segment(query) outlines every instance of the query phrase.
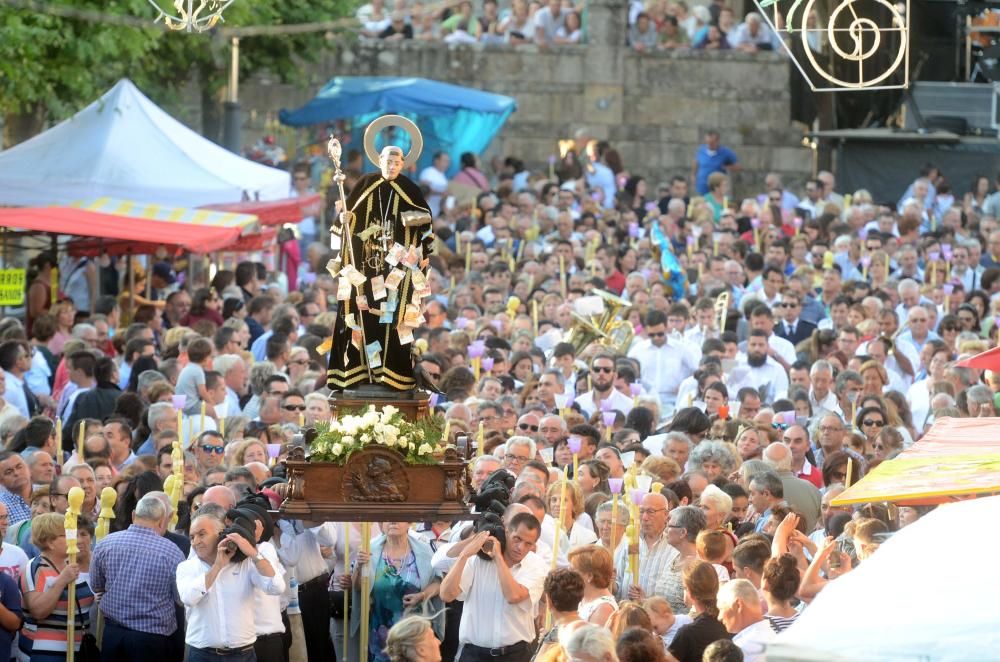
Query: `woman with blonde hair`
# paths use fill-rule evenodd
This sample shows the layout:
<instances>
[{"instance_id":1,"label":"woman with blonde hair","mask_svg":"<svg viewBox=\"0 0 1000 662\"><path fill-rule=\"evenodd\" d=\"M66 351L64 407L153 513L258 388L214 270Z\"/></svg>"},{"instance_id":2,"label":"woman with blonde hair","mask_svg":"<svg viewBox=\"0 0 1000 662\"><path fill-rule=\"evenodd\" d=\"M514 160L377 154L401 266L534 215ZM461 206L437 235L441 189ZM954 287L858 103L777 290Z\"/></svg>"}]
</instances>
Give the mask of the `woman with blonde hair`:
<instances>
[{"instance_id":1,"label":"woman with blonde hair","mask_svg":"<svg viewBox=\"0 0 1000 662\"><path fill-rule=\"evenodd\" d=\"M580 573L584 580L584 592L578 608L578 613L580 618L596 625L605 626L618 607L617 603L611 591L614 575L614 568L611 553L603 546L594 544L578 547L569 551L568 558L570 565Z\"/></svg>"},{"instance_id":2,"label":"woman with blonde hair","mask_svg":"<svg viewBox=\"0 0 1000 662\"><path fill-rule=\"evenodd\" d=\"M268 463L268 450L265 444L258 439L249 439L244 441L237 446L233 456L233 466L243 466L252 462Z\"/></svg>"},{"instance_id":3,"label":"woman with blonde hair","mask_svg":"<svg viewBox=\"0 0 1000 662\"><path fill-rule=\"evenodd\" d=\"M384 653L391 662L441 662L440 643L434 632L431 619L416 615L404 617L391 627L387 635Z\"/></svg>"},{"instance_id":4,"label":"woman with blonde hair","mask_svg":"<svg viewBox=\"0 0 1000 662\"><path fill-rule=\"evenodd\" d=\"M563 531L567 533L571 548L582 545L588 545L596 542L598 538L594 531L594 526L590 516L584 513L584 500L582 491L576 481L555 481L548 487L547 496L548 512L555 518L560 518L560 503L564 493L566 500L566 508L561 518Z\"/></svg>"},{"instance_id":5,"label":"woman with blonde hair","mask_svg":"<svg viewBox=\"0 0 1000 662\"><path fill-rule=\"evenodd\" d=\"M640 627L652 632L653 628L651 620L648 614L640 603L632 601L624 601L619 604L616 612L611 616L607 626L616 641L625 630L631 627Z\"/></svg>"}]
</instances>

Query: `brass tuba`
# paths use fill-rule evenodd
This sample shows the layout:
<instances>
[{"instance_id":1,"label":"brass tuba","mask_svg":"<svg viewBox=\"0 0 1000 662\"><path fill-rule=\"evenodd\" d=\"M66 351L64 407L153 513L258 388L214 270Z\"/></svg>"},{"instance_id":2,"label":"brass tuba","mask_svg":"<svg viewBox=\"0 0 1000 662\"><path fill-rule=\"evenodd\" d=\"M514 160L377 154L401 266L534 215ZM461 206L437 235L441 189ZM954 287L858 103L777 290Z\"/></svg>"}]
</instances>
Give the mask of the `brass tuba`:
<instances>
[{"instance_id":1,"label":"brass tuba","mask_svg":"<svg viewBox=\"0 0 1000 662\"><path fill-rule=\"evenodd\" d=\"M591 292L602 299L604 303L604 312L589 319L576 313L572 314L573 322L564 340L572 344L578 354L591 344L595 342L618 353L626 353L634 336L634 330L630 322L618 318L633 305L627 300L594 287Z\"/></svg>"},{"instance_id":2,"label":"brass tuba","mask_svg":"<svg viewBox=\"0 0 1000 662\"><path fill-rule=\"evenodd\" d=\"M718 333L721 335L725 330L725 326L727 319L729 307L730 295L728 290L721 293L717 298L714 305L714 310L716 314L717 325Z\"/></svg>"}]
</instances>

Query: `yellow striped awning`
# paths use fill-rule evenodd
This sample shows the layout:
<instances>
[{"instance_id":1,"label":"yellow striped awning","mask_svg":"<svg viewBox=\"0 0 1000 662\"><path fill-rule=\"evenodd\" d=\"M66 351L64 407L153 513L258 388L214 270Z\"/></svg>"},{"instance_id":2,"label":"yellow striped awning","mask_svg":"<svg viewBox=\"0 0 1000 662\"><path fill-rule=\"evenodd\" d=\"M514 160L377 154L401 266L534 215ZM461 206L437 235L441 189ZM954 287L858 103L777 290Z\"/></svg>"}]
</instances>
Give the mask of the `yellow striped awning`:
<instances>
[{"instance_id":1,"label":"yellow striped awning","mask_svg":"<svg viewBox=\"0 0 1000 662\"><path fill-rule=\"evenodd\" d=\"M102 197L91 200L75 201L70 206L86 210L113 215L144 218L144 219L214 227L239 227L244 234L259 229L257 215L193 208L173 207L125 200L108 197Z\"/></svg>"}]
</instances>

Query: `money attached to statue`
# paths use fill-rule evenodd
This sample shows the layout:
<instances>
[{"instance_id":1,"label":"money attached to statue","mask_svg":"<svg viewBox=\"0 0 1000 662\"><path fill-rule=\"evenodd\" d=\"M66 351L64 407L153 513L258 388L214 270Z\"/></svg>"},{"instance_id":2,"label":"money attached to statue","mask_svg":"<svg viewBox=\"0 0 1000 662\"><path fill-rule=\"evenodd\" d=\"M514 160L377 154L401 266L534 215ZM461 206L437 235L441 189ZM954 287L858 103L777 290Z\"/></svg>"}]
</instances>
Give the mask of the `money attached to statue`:
<instances>
[{"instance_id":1,"label":"money attached to statue","mask_svg":"<svg viewBox=\"0 0 1000 662\"><path fill-rule=\"evenodd\" d=\"M364 384L379 384L397 391L411 390L416 386L411 352L414 330L426 322L422 314L424 301L431 293L427 277L427 267L434 240L429 206L417 184L401 174L405 167L414 163L419 156L421 142L417 128L409 120L396 116L385 116L372 123L365 132L365 147L369 158L379 166L379 172L362 176L347 197L338 219L342 247L335 273L338 306L328 370L328 387L337 391ZM399 147L389 145L376 154L373 140L379 129L388 124L406 127L415 146L406 156ZM335 164L334 179L342 189L343 176L339 162L339 142L334 149L332 139L330 152Z\"/></svg>"}]
</instances>

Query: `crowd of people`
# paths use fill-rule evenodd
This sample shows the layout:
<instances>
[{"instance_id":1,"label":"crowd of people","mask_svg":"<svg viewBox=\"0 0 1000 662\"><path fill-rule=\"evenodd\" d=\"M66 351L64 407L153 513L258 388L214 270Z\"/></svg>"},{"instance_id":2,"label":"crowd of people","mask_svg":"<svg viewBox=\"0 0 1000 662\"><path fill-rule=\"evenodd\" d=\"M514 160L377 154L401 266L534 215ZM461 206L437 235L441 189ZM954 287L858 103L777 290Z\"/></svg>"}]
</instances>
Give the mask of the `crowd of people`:
<instances>
[{"instance_id":1,"label":"crowd of people","mask_svg":"<svg viewBox=\"0 0 1000 662\"><path fill-rule=\"evenodd\" d=\"M362 585L370 591L369 660L761 660L769 640L791 625L825 585L864 562L892 532L919 519L924 509L832 504L847 487L918 440L937 418L996 415L997 376L954 365L958 359L995 345L1000 243L989 187L956 199L941 173L929 165L899 202L874 200L867 191L841 192L828 171L791 191L773 174L759 194L733 199L727 186L739 159L710 131L690 171L659 182L626 168L611 144L580 140L548 173L528 171L515 157L485 167L469 154L453 169L444 154L415 177L433 209L437 246L428 279L433 292L414 343L422 375L439 391L435 411L448 419L452 438L482 436L485 447L469 469L474 490L500 488L500 529L475 530L465 522L373 522L370 552L361 551L362 525L270 518L285 492L282 461L304 429L330 421L326 352L337 299L324 223L317 218L300 261L244 261L209 271L162 254L143 263L36 255L29 278L25 316L0 319L0 438L0 659L63 660L71 621L78 658L87 658L98 635L104 660L357 660ZM76 561L69 558L63 516L72 487L84 490ZM624 336L593 318L596 289L620 298ZM109 536L94 540L103 487L118 493ZM163 487L182 460L183 496L173 500ZM476 367L468 348L477 339L485 345Z\"/></svg>"},{"instance_id":2,"label":"crowd of people","mask_svg":"<svg viewBox=\"0 0 1000 662\"><path fill-rule=\"evenodd\" d=\"M474 3L470 0L454 3L409 3L405 0L396 0L389 6L382 0L373 0L355 12L364 38L394 41L400 40L441 41L448 43L503 45L536 44L542 46L555 46L585 42L584 4L558 0L513 0L509 3L489 0ZM726 50L735 49L747 52L781 50L780 39L757 12L749 12L740 20L725 2L688 3L683 0L632 0L628 7L628 45L639 51L686 49Z\"/></svg>"}]
</instances>

